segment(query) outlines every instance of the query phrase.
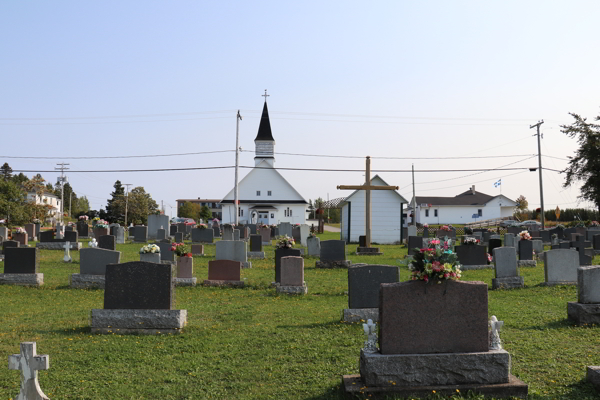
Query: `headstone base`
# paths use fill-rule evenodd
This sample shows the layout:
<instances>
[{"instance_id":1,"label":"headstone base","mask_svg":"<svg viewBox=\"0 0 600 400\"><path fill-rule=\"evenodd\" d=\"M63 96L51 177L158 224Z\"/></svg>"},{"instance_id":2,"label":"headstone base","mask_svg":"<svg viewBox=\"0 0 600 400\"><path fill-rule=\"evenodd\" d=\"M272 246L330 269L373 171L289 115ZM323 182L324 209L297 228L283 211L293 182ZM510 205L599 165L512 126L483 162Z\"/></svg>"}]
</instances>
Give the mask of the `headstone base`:
<instances>
[{"instance_id":1,"label":"headstone base","mask_svg":"<svg viewBox=\"0 0 600 400\"><path fill-rule=\"evenodd\" d=\"M345 322L357 322L366 321L370 318L373 322L377 322L379 317L379 308L362 308L360 309L344 309L342 319Z\"/></svg>"},{"instance_id":2,"label":"headstone base","mask_svg":"<svg viewBox=\"0 0 600 400\"><path fill-rule=\"evenodd\" d=\"M462 265L462 263L460 267L461 271L468 270L488 269L493 269L495 265L491 264L479 265Z\"/></svg>"},{"instance_id":3,"label":"headstone base","mask_svg":"<svg viewBox=\"0 0 600 400\"><path fill-rule=\"evenodd\" d=\"M338 261L316 261L315 266L315 268L324 268L328 269L337 268L345 268L347 269L353 263L349 260L340 260Z\"/></svg>"},{"instance_id":4,"label":"headstone base","mask_svg":"<svg viewBox=\"0 0 600 400\"><path fill-rule=\"evenodd\" d=\"M220 280L204 280L203 285L206 286L218 287L223 286L242 287L245 285L244 281L240 281Z\"/></svg>"},{"instance_id":5,"label":"headstone base","mask_svg":"<svg viewBox=\"0 0 600 400\"><path fill-rule=\"evenodd\" d=\"M279 294L305 295L308 291L306 284L304 282L304 285L300 286L287 286L277 285L276 288L276 292Z\"/></svg>"},{"instance_id":6,"label":"headstone base","mask_svg":"<svg viewBox=\"0 0 600 400\"><path fill-rule=\"evenodd\" d=\"M64 251L65 249L64 247L66 242L38 242L37 244L36 242L36 247L40 249L53 250L59 250ZM83 247L81 242L73 242L71 243L70 244L70 250L79 250Z\"/></svg>"},{"instance_id":7,"label":"headstone base","mask_svg":"<svg viewBox=\"0 0 600 400\"><path fill-rule=\"evenodd\" d=\"M195 287L197 283L197 278L193 277L194 278L175 278L173 279L175 287L176 286L190 286Z\"/></svg>"},{"instance_id":8,"label":"headstone base","mask_svg":"<svg viewBox=\"0 0 600 400\"><path fill-rule=\"evenodd\" d=\"M242 268L244 269L248 268L252 268L252 266L251 262L247 261L248 262L242 262Z\"/></svg>"},{"instance_id":9,"label":"headstone base","mask_svg":"<svg viewBox=\"0 0 600 400\"><path fill-rule=\"evenodd\" d=\"M247 257L250 259L264 259L265 257L265 253L263 252L247 252Z\"/></svg>"},{"instance_id":10,"label":"headstone base","mask_svg":"<svg viewBox=\"0 0 600 400\"><path fill-rule=\"evenodd\" d=\"M16 285L27 286L39 286L43 285L44 273L39 273L23 274L17 273L19 274L0 274L0 284Z\"/></svg>"},{"instance_id":11,"label":"headstone base","mask_svg":"<svg viewBox=\"0 0 600 400\"><path fill-rule=\"evenodd\" d=\"M549 282L542 282L541 281L540 286L550 286L569 285L577 285L577 282L563 281L551 281Z\"/></svg>"},{"instance_id":12,"label":"headstone base","mask_svg":"<svg viewBox=\"0 0 600 400\"><path fill-rule=\"evenodd\" d=\"M600 391L600 366L588 366L587 369L587 381L593 385L596 389L596 390Z\"/></svg>"},{"instance_id":13,"label":"headstone base","mask_svg":"<svg viewBox=\"0 0 600 400\"><path fill-rule=\"evenodd\" d=\"M537 265L535 260L519 260L518 262L518 266L521 267L536 267L536 265Z\"/></svg>"},{"instance_id":14,"label":"headstone base","mask_svg":"<svg viewBox=\"0 0 600 400\"><path fill-rule=\"evenodd\" d=\"M600 304L587 304L575 302L567 302L567 308L568 318L573 321L578 325L595 324L600 324Z\"/></svg>"},{"instance_id":15,"label":"headstone base","mask_svg":"<svg viewBox=\"0 0 600 400\"><path fill-rule=\"evenodd\" d=\"M501 289L524 288L524 277L520 276L512 277L492 278L492 289Z\"/></svg>"},{"instance_id":16,"label":"headstone base","mask_svg":"<svg viewBox=\"0 0 600 400\"><path fill-rule=\"evenodd\" d=\"M355 375L344 375L342 378L342 384L343 390L347 397L353 399L359 396L373 396L368 398L373 398L376 396L390 396L397 395L403 398L426 398L430 396L433 391L442 396L452 396L458 393L465 394L471 391L482 395L487 398L510 398L514 397L523 399L527 398L528 389L528 385L514 376L509 374L509 379L508 383L493 384L471 384L453 385L425 386L413 387L393 385L391 386L365 386L359 374Z\"/></svg>"},{"instance_id":17,"label":"headstone base","mask_svg":"<svg viewBox=\"0 0 600 400\"><path fill-rule=\"evenodd\" d=\"M452 353L410 354L401 354L383 355L379 353L365 353L361 350L359 366L361 377L367 387L376 386L391 386L393 381L398 386L450 385L473 384L489 384L508 383L510 372L510 354L505 350L492 350L485 352Z\"/></svg>"},{"instance_id":18,"label":"headstone base","mask_svg":"<svg viewBox=\"0 0 600 400\"><path fill-rule=\"evenodd\" d=\"M187 310L156 310L134 309L92 309L91 314L91 332L108 334L117 333L123 334L127 333L143 333L147 334L170 333L178 333L187 324Z\"/></svg>"},{"instance_id":19,"label":"headstone base","mask_svg":"<svg viewBox=\"0 0 600 400\"><path fill-rule=\"evenodd\" d=\"M71 274L70 281L70 287L75 288L96 288L105 289L105 275L80 274Z\"/></svg>"},{"instance_id":20,"label":"headstone base","mask_svg":"<svg viewBox=\"0 0 600 400\"><path fill-rule=\"evenodd\" d=\"M356 255L381 255L383 254L378 247L362 247L358 246L356 251Z\"/></svg>"}]
</instances>

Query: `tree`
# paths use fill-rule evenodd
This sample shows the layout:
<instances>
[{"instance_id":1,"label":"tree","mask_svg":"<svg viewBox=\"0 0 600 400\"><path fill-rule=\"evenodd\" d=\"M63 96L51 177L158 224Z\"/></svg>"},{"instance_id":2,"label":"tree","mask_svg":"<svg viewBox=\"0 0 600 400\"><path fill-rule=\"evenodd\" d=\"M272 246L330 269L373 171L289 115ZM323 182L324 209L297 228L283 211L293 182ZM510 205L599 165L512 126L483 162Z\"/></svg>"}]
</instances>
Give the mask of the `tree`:
<instances>
[{"instance_id":1,"label":"tree","mask_svg":"<svg viewBox=\"0 0 600 400\"><path fill-rule=\"evenodd\" d=\"M199 219L201 219L206 223L212 219L212 213L210 209L207 205L203 205L205 206L202 206L199 214Z\"/></svg>"},{"instance_id":2,"label":"tree","mask_svg":"<svg viewBox=\"0 0 600 400\"><path fill-rule=\"evenodd\" d=\"M6 182L6 180L10 180L12 177L12 169L9 165L8 163L4 163L0 168L0 175Z\"/></svg>"},{"instance_id":3,"label":"tree","mask_svg":"<svg viewBox=\"0 0 600 400\"><path fill-rule=\"evenodd\" d=\"M577 182L584 182L580 189L581 193L578 197L581 199L593 202L600 211L600 125L592 123L588 123L586 119L574 113L569 113L576 121L570 125L561 125L561 131L570 137L577 139L579 146L574 157L569 156L569 166L565 169L566 175L565 182L562 187L568 187ZM595 120L600 122L600 116L596 116Z\"/></svg>"},{"instance_id":4,"label":"tree","mask_svg":"<svg viewBox=\"0 0 600 400\"><path fill-rule=\"evenodd\" d=\"M13 182L20 186L24 184L25 182L29 181L29 179L26 175L21 172L17 175L13 175L11 179L12 179Z\"/></svg>"},{"instance_id":5,"label":"tree","mask_svg":"<svg viewBox=\"0 0 600 400\"><path fill-rule=\"evenodd\" d=\"M6 219L7 223L20 225L30 221L29 216L25 209L26 199L24 192L18 185L10 180L2 180L0 182L0 219Z\"/></svg>"},{"instance_id":6,"label":"tree","mask_svg":"<svg viewBox=\"0 0 600 400\"><path fill-rule=\"evenodd\" d=\"M72 214L78 217L81 215L85 215L90 209L89 201L88 200L86 196L83 196L73 201L72 208Z\"/></svg>"},{"instance_id":7,"label":"tree","mask_svg":"<svg viewBox=\"0 0 600 400\"><path fill-rule=\"evenodd\" d=\"M111 194L111 199L107 200L106 212L107 220L110 222L124 222L125 206L125 192L124 188L118 179L113 186L115 190Z\"/></svg>"},{"instance_id":8,"label":"tree","mask_svg":"<svg viewBox=\"0 0 600 400\"><path fill-rule=\"evenodd\" d=\"M185 218L192 218L196 220L200 218L201 209L200 205L192 202L185 202L179 207L178 212L178 217Z\"/></svg>"},{"instance_id":9,"label":"tree","mask_svg":"<svg viewBox=\"0 0 600 400\"><path fill-rule=\"evenodd\" d=\"M132 222L136 224L146 224L148 215L155 214L158 209L158 204L154 201L149 193L146 193L143 187L136 187L129 193L128 206L128 223Z\"/></svg>"},{"instance_id":10,"label":"tree","mask_svg":"<svg viewBox=\"0 0 600 400\"><path fill-rule=\"evenodd\" d=\"M39 173L31 179L23 183L23 187L29 192L34 192L39 199L40 204L42 201L42 196L46 190L45 181L43 177Z\"/></svg>"},{"instance_id":11,"label":"tree","mask_svg":"<svg viewBox=\"0 0 600 400\"><path fill-rule=\"evenodd\" d=\"M524 195L520 195L516 200L517 205L517 209L522 211L526 210L528 206L528 202L525 197Z\"/></svg>"}]
</instances>

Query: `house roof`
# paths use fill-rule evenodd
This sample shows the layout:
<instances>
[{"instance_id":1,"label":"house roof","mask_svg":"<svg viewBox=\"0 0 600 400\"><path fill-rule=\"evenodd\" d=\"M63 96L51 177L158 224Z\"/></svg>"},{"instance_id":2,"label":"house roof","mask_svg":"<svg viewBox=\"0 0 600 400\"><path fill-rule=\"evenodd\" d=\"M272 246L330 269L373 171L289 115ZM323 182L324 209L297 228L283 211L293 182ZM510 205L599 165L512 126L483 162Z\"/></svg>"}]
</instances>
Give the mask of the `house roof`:
<instances>
[{"instance_id":1,"label":"house roof","mask_svg":"<svg viewBox=\"0 0 600 400\"><path fill-rule=\"evenodd\" d=\"M269 117L267 105L266 101L265 101L260 122L257 136L256 136L255 140L263 140L274 141L272 134Z\"/></svg>"},{"instance_id":2,"label":"house roof","mask_svg":"<svg viewBox=\"0 0 600 400\"><path fill-rule=\"evenodd\" d=\"M491 196L480 192L474 191L468 190L453 197L426 197L416 196L416 202L417 206L423 204L454 206L461 206L470 205L474 206L485 205L491 200L498 196ZM513 201L507 198L508 200Z\"/></svg>"},{"instance_id":3,"label":"house roof","mask_svg":"<svg viewBox=\"0 0 600 400\"><path fill-rule=\"evenodd\" d=\"M338 207L342 207L347 201L359 191L363 191L357 189L339 203L338 202ZM375 175L371 180L371 184L373 185L374 181L377 179L381 181L382 183L381 187L382 186L390 186L389 184L382 179L379 175ZM401 195L395 190L392 191L396 194L396 195L400 197L401 204L402 203L408 203L408 201Z\"/></svg>"}]
</instances>

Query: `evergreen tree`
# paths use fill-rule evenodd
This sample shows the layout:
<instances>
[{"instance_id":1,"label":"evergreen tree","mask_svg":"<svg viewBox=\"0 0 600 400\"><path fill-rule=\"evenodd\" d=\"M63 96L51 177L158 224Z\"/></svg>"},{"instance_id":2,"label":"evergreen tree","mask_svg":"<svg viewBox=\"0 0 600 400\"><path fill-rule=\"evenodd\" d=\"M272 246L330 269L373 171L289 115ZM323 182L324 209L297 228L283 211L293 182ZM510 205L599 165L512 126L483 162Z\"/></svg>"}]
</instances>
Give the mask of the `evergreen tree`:
<instances>
[{"instance_id":1,"label":"evergreen tree","mask_svg":"<svg viewBox=\"0 0 600 400\"><path fill-rule=\"evenodd\" d=\"M201 219L206 223L208 223L212 218L212 213L209 207L205 205L206 206L202 206L199 215L199 219Z\"/></svg>"},{"instance_id":2,"label":"evergreen tree","mask_svg":"<svg viewBox=\"0 0 600 400\"><path fill-rule=\"evenodd\" d=\"M115 222L124 221L125 208L125 192L124 188L118 179L113 186L115 190L111 194L111 199L107 200L107 204L105 213L106 219L110 222Z\"/></svg>"},{"instance_id":3,"label":"evergreen tree","mask_svg":"<svg viewBox=\"0 0 600 400\"><path fill-rule=\"evenodd\" d=\"M9 165L8 163L4 163L0 168L0 175L2 178L2 179L6 181L11 179L12 177L12 169Z\"/></svg>"}]
</instances>

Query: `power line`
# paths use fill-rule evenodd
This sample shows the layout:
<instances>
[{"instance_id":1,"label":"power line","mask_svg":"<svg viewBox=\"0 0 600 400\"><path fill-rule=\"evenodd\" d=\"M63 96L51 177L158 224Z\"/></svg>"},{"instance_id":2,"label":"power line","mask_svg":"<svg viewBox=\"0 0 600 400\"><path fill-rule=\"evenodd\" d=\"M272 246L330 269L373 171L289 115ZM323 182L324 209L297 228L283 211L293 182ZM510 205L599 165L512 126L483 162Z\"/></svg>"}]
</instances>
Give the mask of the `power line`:
<instances>
[{"instance_id":1,"label":"power line","mask_svg":"<svg viewBox=\"0 0 600 400\"><path fill-rule=\"evenodd\" d=\"M196 152L184 153L165 154L145 155L140 155L118 156L98 156L76 157L57 157L35 156L8 156L0 155L1 158L18 159L116 159L139 158L161 157L182 156L208 154L222 153L229 152L233 152L236 150L219 150L215 151Z\"/></svg>"},{"instance_id":2,"label":"power line","mask_svg":"<svg viewBox=\"0 0 600 400\"><path fill-rule=\"evenodd\" d=\"M488 156L455 157L451 156L435 157L398 157L376 156L371 156L372 159L379 159L402 160L421 160L454 159L471 159L494 158L528 157L531 156L535 156L532 154L522 154L518 155L510 155ZM278 152L277 154L281 155L302 156L308 157L331 158L363 159L365 156L337 155L314 154L292 153ZM254 150L241 150L244 152L254 152Z\"/></svg>"},{"instance_id":3,"label":"power line","mask_svg":"<svg viewBox=\"0 0 600 400\"><path fill-rule=\"evenodd\" d=\"M190 115L209 114L228 113L235 112L235 110L223 110L219 111L192 112L188 113L174 113L152 114L117 115L115 116L97 116L75 117L44 117L22 118L0 118L0 121L11 120L25 121L34 120L74 120L97 119L106 119L129 118L161 117L166 116L180 116Z\"/></svg>"}]
</instances>

